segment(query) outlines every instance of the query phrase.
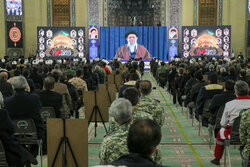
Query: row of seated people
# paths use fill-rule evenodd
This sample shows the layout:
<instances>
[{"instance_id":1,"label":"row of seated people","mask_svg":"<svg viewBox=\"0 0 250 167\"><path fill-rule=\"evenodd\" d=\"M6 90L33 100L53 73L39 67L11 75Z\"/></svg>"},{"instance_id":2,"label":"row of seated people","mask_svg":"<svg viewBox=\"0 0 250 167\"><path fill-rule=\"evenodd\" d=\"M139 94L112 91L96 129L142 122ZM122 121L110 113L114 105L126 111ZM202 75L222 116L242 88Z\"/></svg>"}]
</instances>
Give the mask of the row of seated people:
<instances>
[{"instance_id":1,"label":"row of seated people","mask_svg":"<svg viewBox=\"0 0 250 167\"><path fill-rule=\"evenodd\" d=\"M71 114L70 113L70 106L76 107L80 106L73 103L73 99L69 92L73 90L76 97L77 97L78 91L87 91L88 89L86 83L83 79L82 69L79 69L75 72L76 76L68 80L62 75L64 71L60 69L55 65L55 69L50 72L46 76L43 80L43 89L31 90L27 80L34 81L30 78L26 78L20 74L20 69L16 69L14 72L15 75L9 79L10 74L7 70L1 69L0 76L1 84L0 82L1 92L1 96L0 100L1 108L6 109L11 119L25 119L29 118L33 119L37 130L38 138L43 140L43 145L44 151L45 153L47 148L46 143L46 130L44 125L39 111L42 106L46 106L53 107L55 111L56 117L64 117L68 118ZM0 138L6 151L7 159L9 165L18 165L22 166L26 160L20 156L19 161L13 161L12 158L16 158L8 147L9 147L9 143L16 141L6 141L5 132L3 132L3 136ZM33 146L29 149L35 158L38 153L38 146ZM96 64L96 68L105 70ZM19 152L15 155L22 154L18 149L15 151ZM24 73L29 69L24 69L23 71ZM37 67L33 67L33 69L37 69ZM4 131L5 126L2 126ZM13 132L8 130L11 134ZM30 156L27 157L31 160ZM80 104L81 107L84 104ZM79 100L82 102L84 100ZM39 73L39 77L41 76ZM14 128L8 127L12 129Z\"/></svg>"},{"instance_id":2,"label":"row of seated people","mask_svg":"<svg viewBox=\"0 0 250 167\"><path fill-rule=\"evenodd\" d=\"M215 159L210 162L219 165L223 154L224 146L224 140L230 136L231 131L234 121L238 117L240 112L250 108L249 85L250 76L249 69L250 64L241 64L242 69L239 69L240 75L231 75L234 68L229 67L229 75L225 78L224 87L218 83L218 75L214 70L214 64L208 65L209 71L205 73L203 73L199 66L182 62L179 65L178 71L174 65L170 70L166 67L164 62L161 62L161 66L156 70L155 76L161 86L168 84L168 89L173 96L173 102L176 103L176 97L181 106L184 102L188 108L191 116L195 112L196 119L202 122L202 125L206 127L210 124L215 127L214 131L217 142L215 149ZM249 129L245 128L240 130L242 144L242 148L244 148L243 162L248 159L250 150L249 147L249 143L246 142L246 138L249 138ZM203 78L204 74L208 74L208 83ZM249 120L245 118L242 124L249 124ZM189 66L187 71L185 74L184 71L185 65ZM159 73L164 73L163 78ZM247 70L249 74L245 74ZM220 107L222 111L219 111ZM244 115L248 115L246 112Z\"/></svg>"},{"instance_id":3,"label":"row of seated people","mask_svg":"<svg viewBox=\"0 0 250 167\"><path fill-rule=\"evenodd\" d=\"M145 120L153 120L160 129L164 123L164 108L160 105L159 101L150 97L152 90L152 83L147 80L140 80L140 73L138 69L138 62L129 62L127 65L128 68L123 71L122 72L124 83L121 87L119 93L119 98L113 102L110 108L110 114L112 117L109 123L108 134L104 139L102 143L100 152L99 157L102 165L112 164L115 165L120 165L135 166L139 165L144 166L161 166L162 162L161 150L159 146L157 147L151 147L151 149L147 151L148 147L152 143L148 140L151 140L159 144L160 140L145 136L140 133L132 138L137 141L138 147L130 148L130 135L131 129L134 124L131 125L132 122L136 123L138 121ZM141 155L146 159L140 159ZM142 126L141 132L143 132L144 127ZM149 130L149 135L153 131ZM152 154L146 154L150 152ZM139 137L140 134L143 135ZM138 143L140 140L140 144Z\"/></svg>"}]
</instances>

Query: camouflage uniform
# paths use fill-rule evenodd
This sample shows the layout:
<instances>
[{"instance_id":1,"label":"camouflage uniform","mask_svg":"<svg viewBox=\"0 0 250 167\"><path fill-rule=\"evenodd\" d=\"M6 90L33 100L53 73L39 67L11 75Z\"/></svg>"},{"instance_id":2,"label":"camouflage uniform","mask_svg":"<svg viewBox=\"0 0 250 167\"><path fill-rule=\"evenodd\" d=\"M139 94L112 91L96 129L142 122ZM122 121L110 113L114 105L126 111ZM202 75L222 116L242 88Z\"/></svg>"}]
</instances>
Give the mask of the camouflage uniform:
<instances>
[{"instance_id":1,"label":"camouflage uniform","mask_svg":"<svg viewBox=\"0 0 250 167\"><path fill-rule=\"evenodd\" d=\"M151 116L150 114L145 112L146 111L142 109L144 108L142 108L135 106L133 108L134 113L133 114L133 118L132 118L134 122L137 119L151 119L153 120L152 114ZM115 122L114 118L111 118L110 122L109 120L108 134L110 134L117 130L119 127L119 125Z\"/></svg>"},{"instance_id":2,"label":"camouflage uniform","mask_svg":"<svg viewBox=\"0 0 250 167\"><path fill-rule=\"evenodd\" d=\"M243 148L242 153L242 157L245 159L250 159L249 156L250 158L250 109L249 109L245 111L244 111L241 117L240 127L239 132L240 136L240 140Z\"/></svg>"},{"instance_id":3,"label":"camouflage uniform","mask_svg":"<svg viewBox=\"0 0 250 167\"><path fill-rule=\"evenodd\" d=\"M77 90L83 91L82 90L88 91L87 85L86 81L85 81L82 79L78 77L73 77L75 78L71 78L68 82L75 86Z\"/></svg>"},{"instance_id":4,"label":"camouflage uniform","mask_svg":"<svg viewBox=\"0 0 250 167\"><path fill-rule=\"evenodd\" d=\"M134 107L133 108L134 112L133 117L133 121L135 121L137 119L152 119L153 121L153 118L151 114L145 112L144 108L146 107L142 108L136 106ZM111 135L117 131L119 130L119 126L115 121L113 117L112 117L109 123L108 132L109 135ZM154 152L152 156L152 160L157 164L162 164L162 160L161 156L162 157L161 153L160 146L158 146L158 149Z\"/></svg>"},{"instance_id":5,"label":"camouflage uniform","mask_svg":"<svg viewBox=\"0 0 250 167\"><path fill-rule=\"evenodd\" d=\"M136 106L139 108L141 108L148 113L152 115L153 119L153 120L157 122L159 126L162 126L164 123L165 118L164 115L164 110L163 108L157 100L149 98L148 96L142 96L140 101L138 105Z\"/></svg>"},{"instance_id":6,"label":"camouflage uniform","mask_svg":"<svg viewBox=\"0 0 250 167\"><path fill-rule=\"evenodd\" d=\"M101 150L99 155L101 162L99 163L103 164L106 164L111 162L117 159L121 156L125 154L128 154L127 142L127 138L129 126L127 123L126 125L122 125L118 127L117 131L113 132L114 133L109 134L105 137L101 146Z\"/></svg>"},{"instance_id":7,"label":"camouflage uniform","mask_svg":"<svg viewBox=\"0 0 250 167\"><path fill-rule=\"evenodd\" d=\"M166 73L168 68L165 66L160 66L157 71L156 73L156 77L157 81L159 78L159 74L164 73Z\"/></svg>"}]
</instances>

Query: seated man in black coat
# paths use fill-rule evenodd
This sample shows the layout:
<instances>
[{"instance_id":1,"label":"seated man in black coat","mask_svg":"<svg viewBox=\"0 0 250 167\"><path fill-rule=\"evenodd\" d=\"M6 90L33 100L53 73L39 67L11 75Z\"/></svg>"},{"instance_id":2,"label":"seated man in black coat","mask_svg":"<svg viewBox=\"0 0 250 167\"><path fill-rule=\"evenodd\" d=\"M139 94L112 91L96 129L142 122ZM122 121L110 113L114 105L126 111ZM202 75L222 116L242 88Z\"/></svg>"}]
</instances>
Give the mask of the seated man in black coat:
<instances>
[{"instance_id":1,"label":"seated man in black coat","mask_svg":"<svg viewBox=\"0 0 250 167\"><path fill-rule=\"evenodd\" d=\"M4 71L0 73L0 90L2 94L4 99L7 97L11 96L11 94L12 96L14 92L11 84L7 82L8 78L8 73Z\"/></svg>"},{"instance_id":2,"label":"seated man in black coat","mask_svg":"<svg viewBox=\"0 0 250 167\"><path fill-rule=\"evenodd\" d=\"M38 163L34 157L23 147L19 144L17 140L13 137L14 129L14 125L11 120L7 111L8 110L0 109L0 139L3 145L5 151L7 162L9 166L16 166L20 167L25 165L27 163L37 164Z\"/></svg>"},{"instance_id":3,"label":"seated man in black coat","mask_svg":"<svg viewBox=\"0 0 250 167\"><path fill-rule=\"evenodd\" d=\"M41 105L40 103L39 96L25 92L25 88L27 83L26 79L22 76L17 76L12 79L11 83L13 86L15 91L16 91L14 95L5 99L4 102L4 108L8 109L9 114L12 119L25 119L29 118L33 119L36 126L38 137L40 139L46 140L45 139L45 131L39 110L40 110ZM34 154L35 156L35 151Z\"/></svg>"},{"instance_id":4,"label":"seated man in black coat","mask_svg":"<svg viewBox=\"0 0 250 167\"><path fill-rule=\"evenodd\" d=\"M44 86L45 90L44 90L39 93L40 99L41 103L42 101L42 106L47 107L53 107L55 111L56 115L57 119L58 118L61 116L60 111L61 105L62 107L62 95L51 90L54 88L55 80L53 77L46 77L44 81Z\"/></svg>"},{"instance_id":5,"label":"seated man in black coat","mask_svg":"<svg viewBox=\"0 0 250 167\"><path fill-rule=\"evenodd\" d=\"M142 166L149 167L163 167L160 165L158 165L153 162L151 158L152 154L156 151L159 144L161 140L161 129L159 125L154 121L149 119L137 119L131 126L128 133L127 142L129 153L129 154L121 156L120 158L110 164L115 165L124 165L128 167Z\"/></svg>"},{"instance_id":6,"label":"seated man in black coat","mask_svg":"<svg viewBox=\"0 0 250 167\"><path fill-rule=\"evenodd\" d=\"M210 121L210 124L215 125L216 121L216 119L220 119L218 118L216 118L219 110L220 106L223 106L228 102L236 98L236 95L234 93L234 86L235 84L233 80L227 80L225 83L225 92L222 93L214 96L212 99L211 103L209 107L209 111L211 114L212 115L209 121ZM214 133L216 137L216 135L217 135L220 128L221 127L215 127ZM222 113L221 116L222 118Z\"/></svg>"}]
</instances>

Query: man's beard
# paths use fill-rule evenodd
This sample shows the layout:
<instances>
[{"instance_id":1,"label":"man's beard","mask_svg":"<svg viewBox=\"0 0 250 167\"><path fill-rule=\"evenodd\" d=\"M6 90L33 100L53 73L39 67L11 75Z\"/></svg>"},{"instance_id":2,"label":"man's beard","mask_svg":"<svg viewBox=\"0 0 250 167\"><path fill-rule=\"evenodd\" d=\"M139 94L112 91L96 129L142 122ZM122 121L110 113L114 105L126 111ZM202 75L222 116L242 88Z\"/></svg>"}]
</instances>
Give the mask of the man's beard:
<instances>
[{"instance_id":1,"label":"man's beard","mask_svg":"<svg viewBox=\"0 0 250 167\"><path fill-rule=\"evenodd\" d=\"M132 43L128 42L128 47L131 53L135 52L137 44L137 42Z\"/></svg>"}]
</instances>

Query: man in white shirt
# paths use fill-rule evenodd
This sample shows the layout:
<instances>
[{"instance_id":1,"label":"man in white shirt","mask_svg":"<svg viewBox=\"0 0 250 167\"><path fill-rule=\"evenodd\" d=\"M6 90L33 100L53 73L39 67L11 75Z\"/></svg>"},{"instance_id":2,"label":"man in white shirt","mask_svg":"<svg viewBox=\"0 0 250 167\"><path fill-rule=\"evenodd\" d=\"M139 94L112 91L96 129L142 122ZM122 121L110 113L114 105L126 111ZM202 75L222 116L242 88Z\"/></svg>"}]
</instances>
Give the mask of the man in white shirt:
<instances>
[{"instance_id":1,"label":"man in white shirt","mask_svg":"<svg viewBox=\"0 0 250 167\"><path fill-rule=\"evenodd\" d=\"M238 117L241 110L250 108L250 96L248 96L249 91L249 87L247 83L244 81L242 81L241 80L236 82L235 87L234 87L237 98L233 100L226 103L225 107L220 124L221 124L221 128L218 133L216 139L216 145L214 153L215 159L211 160L211 164L212 163L216 165L220 165L220 159L222 158L224 149L224 142L226 139L230 139L231 131L233 125L236 118Z\"/></svg>"}]
</instances>

